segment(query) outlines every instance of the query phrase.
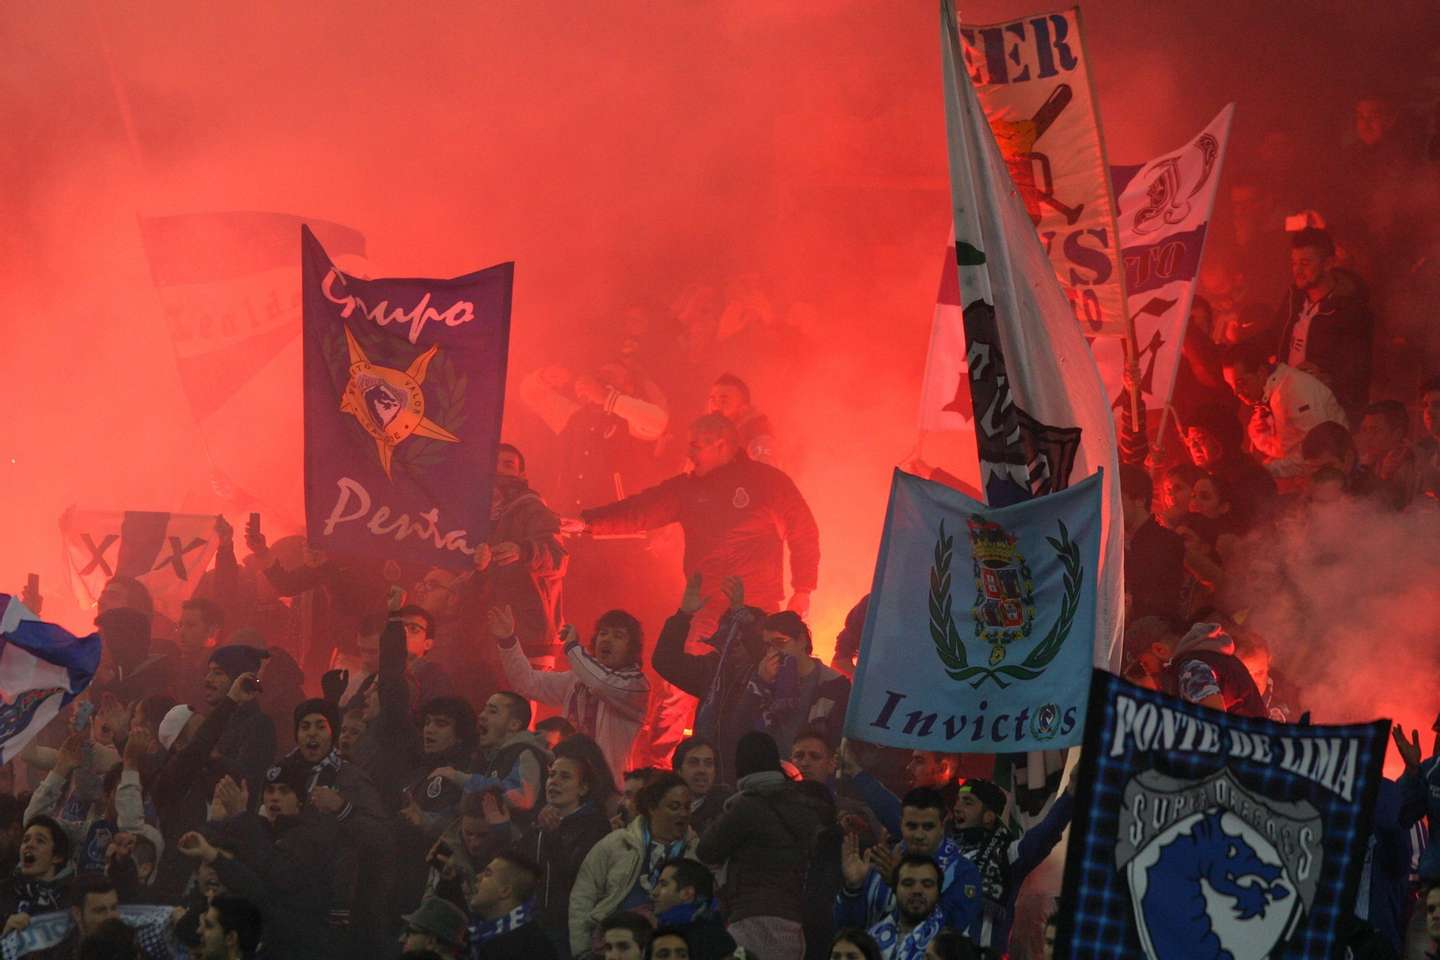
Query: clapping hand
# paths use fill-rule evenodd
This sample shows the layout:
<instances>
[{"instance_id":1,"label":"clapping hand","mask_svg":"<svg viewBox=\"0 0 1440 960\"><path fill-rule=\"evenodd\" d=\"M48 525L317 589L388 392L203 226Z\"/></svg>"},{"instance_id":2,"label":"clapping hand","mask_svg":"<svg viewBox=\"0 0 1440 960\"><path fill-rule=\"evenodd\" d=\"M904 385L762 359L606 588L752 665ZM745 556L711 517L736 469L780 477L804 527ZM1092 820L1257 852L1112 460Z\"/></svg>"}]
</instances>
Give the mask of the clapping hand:
<instances>
[{"instance_id":1,"label":"clapping hand","mask_svg":"<svg viewBox=\"0 0 1440 960\"><path fill-rule=\"evenodd\" d=\"M880 842L873 845L866 853L866 858L871 866L875 868L884 878L893 878L893 871L900 858L897 844L892 846L884 842Z\"/></svg>"},{"instance_id":2,"label":"clapping hand","mask_svg":"<svg viewBox=\"0 0 1440 960\"><path fill-rule=\"evenodd\" d=\"M227 774L217 782L214 794L213 801L218 807L224 817L232 817L244 812L248 806L248 789Z\"/></svg>"},{"instance_id":3,"label":"clapping hand","mask_svg":"<svg viewBox=\"0 0 1440 960\"><path fill-rule=\"evenodd\" d=\"M501 606L494 606L488 609L486 617L492 635L498 640L504 640L515 636L516 622L512 607L508 604Z\"/></svg>"},{"instance_id":4,"label":"clapping hand","mask_svg":"<svg viewBox=\"0 0 1440 960\"><path fill-rule=\"evenodd\" d=\"M844 839L842 850L842 875L846 889L852 891L858 890L863 884L869 868L866 858L861 855L858 834L851 832L847 832Z\"/></svg>"},{"instance_id":5,"label":"clapping hand","mask_svg":"<svg viewBox=\"0 0 1440 960\"><path fill-rule=\"evenodd\" d=\"M687 579L687 584L680 603L680 612L688 615L692 615L700 610L705 605L707 598L701 595L702 575L697 572L690 575Z\"/></svg>"},{"instance_id":6,"label":"clapping hand","mask_svg":"<svg viewBox=\"0 0 1440 960\"><path fill-rule=\"evenodd\" d=\"M486 822L492 826L498 826L509 821L510 817L508 809L498 794L492 791L486 791L481 797L482 814Z\"/></svg>"},{"instance_id":7,"label":"clapping hand","mask_svg":"<svg viewBox=\"0 0 1440 960\"><path fill-rule=\"evenodd\" d=\"M1420 743L1418 730L1411 730L1411 740L1406 739L1404 728L1397 723L1392 730L1392 737L1398 752L1404 763L1407 771L1415 770L1420 767L1422 760Z\"/></svg>"},{"instance_id":8,"label":"clapping hand","mask_svg":"<svg viewBox=\"0 0 1440 960\"><path fill-rule=\"evenodd\" d=\"M177 849L183 854L190 857L199 859L206 864L213 863L219 853L216 849L200 832L190 831L181 836L177 844Z\"/></svg>"},{"instance_id":9,"label":"clapping hand","mask_svg":"<svg viewBox=\"0 0 1440 960\"><path fill-rule=\"evenodd\" d=\"M728 601L731 610L738 610L744 606L745 594L743 580L737 576L727 576L722 583L722 590Z\"/></svg>"},{"instance_id":10,"label":"clapping hand","mask_svg":"<svg viewBox=\"0 0 1440 960\"><path fill-rule=\"evenodd\" d=\"M138 728L132 731L126 743L123 754L123 765L126 770L138 770L144 759L153 747L153 740L147 729Z\"/></svg>"},{"instance_id":11,"label":"clapping hand","mask_svg":"<svg viewBox=\"0 0 1440 960\"><path fill-rule=\"evenodd\" d=\"M80 766L83 760L86 738L84 733L72 731L63 742L57 754L54 772L63 777L67 776Z\"/></svg>"},{"instance_id":12,"label":"clapping hand","mask_svg":"<svg viewBox=\"0 0 1440 960\"><path fill-rule=\"evenodd\" d=\"M318 811L325 814L332 814L337 813L343 809L346 804L342 794L328 786L316 786L310 791L308 802Z\"/></svg>"}]
</instances>

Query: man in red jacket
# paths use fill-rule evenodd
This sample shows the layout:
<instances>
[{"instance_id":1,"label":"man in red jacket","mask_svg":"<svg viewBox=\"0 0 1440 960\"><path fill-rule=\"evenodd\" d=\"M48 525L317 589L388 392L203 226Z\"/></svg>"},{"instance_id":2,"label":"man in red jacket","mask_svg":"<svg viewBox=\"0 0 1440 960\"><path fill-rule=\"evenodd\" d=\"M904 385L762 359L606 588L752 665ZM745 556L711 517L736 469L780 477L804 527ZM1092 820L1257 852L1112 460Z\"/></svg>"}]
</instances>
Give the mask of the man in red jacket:
<instances>
[{"instance_id":1,"label":"man in red jacket","mask_svg":"<svg viewBox=\"0 0 1440 960\"><path fill-rule=\"evenodd\" d=\"M783 574L785 547L789 547L792 591L786 606L804 617L817 581L820 550L818 529L812 512L792 480L779 469L751 459L741 447L734 424L720 414L708 414L693 421L688 453L694 469L610 505L583 511L579 523L571 523L569 528L601 534L633 533L679 522L685 535L684 572L687 578L699 572L703 584L721 584L729 577L739 577L745 585L747 603L772 613L786 601ZM696 700L676 690L665 698L650 741L656 755L668 757L690 723ZM717 592L693 618L690 635L692 643L713 634L727 600Z\"/></svg>"}]
</instances>

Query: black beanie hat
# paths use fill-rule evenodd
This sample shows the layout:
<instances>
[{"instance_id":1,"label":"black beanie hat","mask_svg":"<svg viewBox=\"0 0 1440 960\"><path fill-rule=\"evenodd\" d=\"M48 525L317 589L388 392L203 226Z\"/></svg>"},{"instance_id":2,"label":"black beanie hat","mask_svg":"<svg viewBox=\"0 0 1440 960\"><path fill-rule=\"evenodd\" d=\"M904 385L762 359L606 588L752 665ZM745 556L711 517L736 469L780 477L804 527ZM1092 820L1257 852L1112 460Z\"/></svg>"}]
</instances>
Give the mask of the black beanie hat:
<instances>
[{"instance_id":1,"label":"black beanie hat","mask_svg":"<svg viewBox=\"0 0 1440 960\"><path fill-rule=\"evenodd\" d=\"M233 644L217 648L210 656L209 661L233 679L245 673L259 673L263 660L269 657L268 651L248 645Z\"/></svg>"},{"instance_id":2,"label":"black beanie hat","mask_svg":"<svg viewBox=\"0 0 1440 960\"><path fill-rule=\"evenodd\" d=\"M302 803L306 800L310 784L314 771L311 765L299 759L285 759L270 767L265 774L265 786L275 784L289 786L300 799Z\"/></svg>"},{"instance_id":3,"label":"black beanie hat","mask_svg":"<svg viewBox=\"0 0 1440 960\"><path fill-rule=\"evenodd\" d=\"M981 778L966 778L960 784L957 793L971 792L979 799L983 807L993 813L998 817L1003 817L1007 803L1006 793L999 786L988 780Z\"/></svg>"},{"instance_id":4,"label":"black beanie hat","mask_svg":"<svg viewBox=\"0 0 1440 960\"><path fill-rule=\"evenodd\" d=\"M307 716L317 714L323 716L329 724L332 736L338 736L340 725L340 717L338 707L330 701L322 698L313 698L302 701L293 711L293 731L298 737L298 728L302 720Z\"/></svg>"},{"instance_id":5,"label":"black beanie hat","mask_svg":"<svg viewBox=\"0 0 1440 960\"><path fill-rule=\"evenodd\" d=\"M754 731L742 735L737 744L735 772L737 779L759 772L778 772L782 770L778 748L774 739L764 732Z\"/></svg>"}]
</instances>

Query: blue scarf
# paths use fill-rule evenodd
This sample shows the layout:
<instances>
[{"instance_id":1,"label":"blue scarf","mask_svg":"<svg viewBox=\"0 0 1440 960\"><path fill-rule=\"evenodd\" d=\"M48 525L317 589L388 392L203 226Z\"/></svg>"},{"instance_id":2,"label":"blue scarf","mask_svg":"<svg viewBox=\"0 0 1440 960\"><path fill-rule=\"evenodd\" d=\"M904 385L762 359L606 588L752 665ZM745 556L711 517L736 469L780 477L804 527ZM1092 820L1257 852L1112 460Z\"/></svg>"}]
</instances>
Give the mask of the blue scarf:
<instances>
[{"instance_id":1,"label":"blue scarf","mask_svg":"<svg viewBox=\"0 0 1440 960\"><path fill-rule=\"evenodd\" d=\"M656 917L656 927L665 926L687 927L698 919L714 915L717 911L714 899L706 902L696 901L678 904Z\"/></svg>"},{"instance_id":2,"label":"blue scarf","mask_svg":"<svg viewBox=\"0 0 1440 960\"><path fill-rule=\"evenodd\" d=\"M923 960L928 945L943 927L942 910L938 900L936 906L928 916L902 939L899 932L898 909L888 915L868 931L887 960Z\"/></svg>"},{"instance_id":3,"label":"blue scarf","mask_svg":"<svg viewBox=\"0 0 1440 960\"><path fill-rule=\"evenodd\" d=\"M479 947L490 941L523 927L531 922L534 916L534 903L533 898L521 904L508 913L493 920L485 920L472 915L468 930L472 955L478 956Z\"/></svg>"}]
</instances>

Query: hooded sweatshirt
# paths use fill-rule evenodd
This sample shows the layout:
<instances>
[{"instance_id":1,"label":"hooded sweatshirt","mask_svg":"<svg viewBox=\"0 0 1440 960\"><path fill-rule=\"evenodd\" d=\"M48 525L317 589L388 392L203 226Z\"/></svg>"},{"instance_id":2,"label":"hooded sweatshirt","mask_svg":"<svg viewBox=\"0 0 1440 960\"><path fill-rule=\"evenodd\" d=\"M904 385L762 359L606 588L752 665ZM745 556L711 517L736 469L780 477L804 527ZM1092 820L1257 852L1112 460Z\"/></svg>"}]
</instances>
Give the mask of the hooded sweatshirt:
<instances>
[{"instance_id":1,"label":"hooded sweatshirt","mask_svg":"<svg viewBox=\"0 0 1440 960\"><path fill-rule=\"evenodd\" d=\"M1163 673L1167 691L1197 705L1211 696L1219 695L1223 698L1226 712L1250 717L1267 718L1268 712L1262 696L1245 666L1234 654L1235 646L1233 639L1217 624L1201 623L1193 626L1179 642Z\"/></svg>"},{"instance_id":2,"label":"hooded sweatshirt","mask_svg":"<svg viewBox=\"0 0 1440 960\"><path fill-rule=\"evenodd\" d=\"M726 811L705 831L696 850L699 859L717 869L724 865L726 876L722 899L731 922L762 916L803 922L806 870L821 830L835 821L835 810L826 788L820 784L793 783L779 770L752 773L737 781L738 793L728 801Z\"/></svg>"}]
</instances>

